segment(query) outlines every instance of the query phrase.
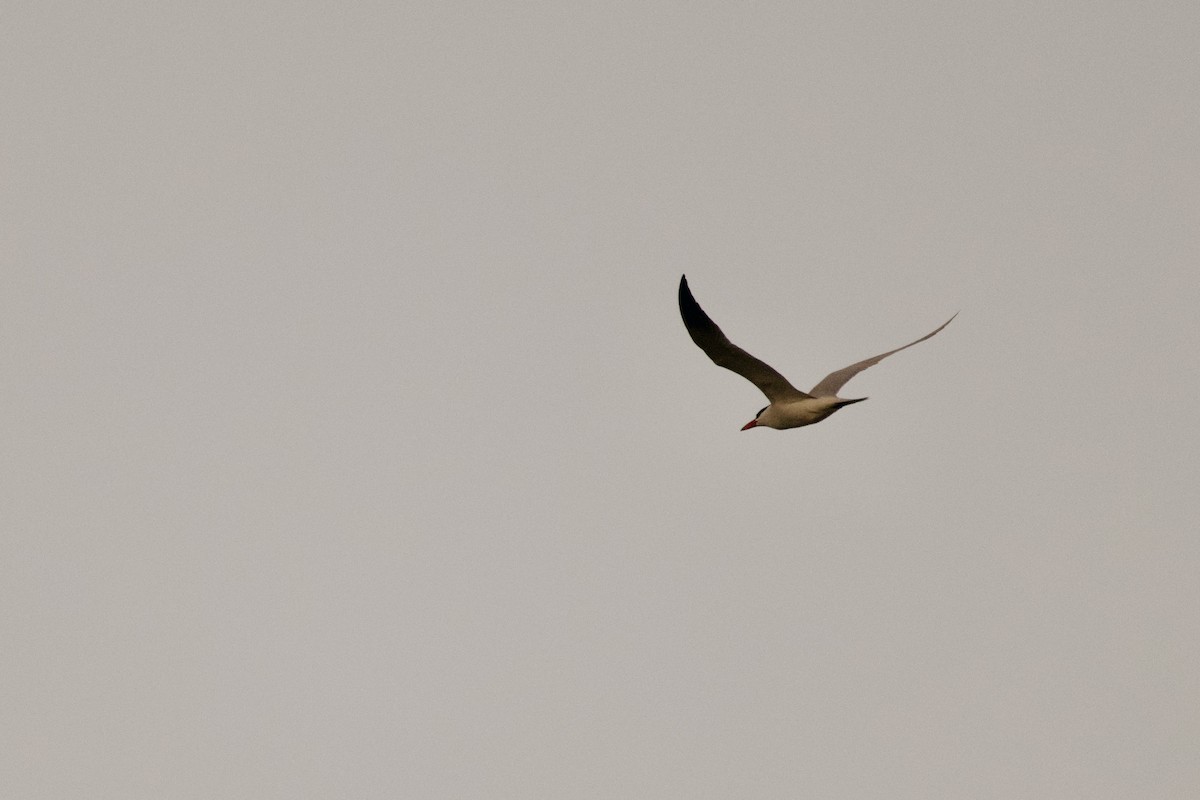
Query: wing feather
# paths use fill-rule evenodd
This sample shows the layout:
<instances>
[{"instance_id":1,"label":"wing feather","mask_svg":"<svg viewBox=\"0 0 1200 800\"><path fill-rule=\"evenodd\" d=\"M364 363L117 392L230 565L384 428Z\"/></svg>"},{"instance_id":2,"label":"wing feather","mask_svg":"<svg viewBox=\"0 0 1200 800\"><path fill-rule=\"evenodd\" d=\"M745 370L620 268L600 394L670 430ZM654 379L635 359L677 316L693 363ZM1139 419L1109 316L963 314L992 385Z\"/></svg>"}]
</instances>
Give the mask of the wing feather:
<instances>
[{"instance_id":1,"label":"wing feather","mask_svg":"<svg viewBox=\"0 0 1200 800\"><path fill-rule=\"evenodd\" d=\"M818 397L836 396L838 391L851 379L860 372L878 363L885 358L891 355L913 346L930 338L946 327L957 315L957 313L936 329L915 341L898 348L856 363L831 373L824 378L811 390L811 394Z\"/></svg>"},{"instance_id":2,"label":"wing feather","mask_svg":"<svg viewBox=\"0 0 1200 800\"><path fill-rule=\"evenodd\" d=\"M679 284L678 299L682 319L692 339L709 357L717 365L737 373L757 386L771 402L782 400L807 398L811 396L792 386L789 381L773 368L730 342L720 329L696 302L687 284L686 276L682 276Z\"/></svg>"}]
</instances>

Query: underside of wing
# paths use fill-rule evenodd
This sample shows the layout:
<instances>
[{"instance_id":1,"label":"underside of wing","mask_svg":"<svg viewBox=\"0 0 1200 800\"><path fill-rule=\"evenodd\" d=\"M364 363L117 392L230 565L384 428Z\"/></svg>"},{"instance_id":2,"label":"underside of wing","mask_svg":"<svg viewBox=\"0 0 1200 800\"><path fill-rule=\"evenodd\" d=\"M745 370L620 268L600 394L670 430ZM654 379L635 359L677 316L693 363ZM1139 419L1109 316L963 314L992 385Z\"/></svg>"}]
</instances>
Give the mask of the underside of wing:
<instances>
[{"instance_id":1,"label":"underside of wing","mask_svg":"<svg viewBox=\"0 0 1200 800\"><path fill-rule=\"evenodd\" d=\"M812 389L811 394L818 397L836 396L838 391L851 379L860 372L876 364L891 355L913 346L930 338L946 327L957 315L957 313L936 329L915 341L898 348L856 363L829 374Z\"/></svg>"},{"instance_id":2,"label":"underside of wing","mask_svg":"<svg viewBox=\"0 0 1200 800\"><path fill-rule=\"evenodd\" d=\"M771 402L783 399L802 399L810 396L794 387L775 369L733 344L729 340L693 298L684 275L679 286L678 297L681 316L692 339L717 365L739 374L757 386Z\"/></svg>"}]
</instances>

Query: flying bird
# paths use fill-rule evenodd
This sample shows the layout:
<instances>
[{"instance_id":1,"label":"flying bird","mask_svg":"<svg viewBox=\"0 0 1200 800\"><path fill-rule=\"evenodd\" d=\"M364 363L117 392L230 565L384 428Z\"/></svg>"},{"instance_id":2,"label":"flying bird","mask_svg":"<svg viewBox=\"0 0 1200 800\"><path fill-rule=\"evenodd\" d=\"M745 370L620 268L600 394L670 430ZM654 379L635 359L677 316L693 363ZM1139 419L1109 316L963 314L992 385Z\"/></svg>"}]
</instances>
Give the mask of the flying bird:
<instances>
[{"instance_id":1,"label":"flying bird","mask_svg":"<svg viewBox=\"0 0 1200 800\"><path fill-rule=\"evenodd\" d=\"M770 402L742 430L758 427L786 429L804 426L820 422L844 406L860 402L869 398L844 399L837 396L837 392L858 373L878 363L886 357L931 338L949 324L958 313L930 333L904 346L858 362L829 374L807 393L794 388L791 383L772 367L733 344L694 299L684 274L679 285L678 298L682 319L693 341L718 365L741 375L759 388Z\"/></svg>"}]
</instances>

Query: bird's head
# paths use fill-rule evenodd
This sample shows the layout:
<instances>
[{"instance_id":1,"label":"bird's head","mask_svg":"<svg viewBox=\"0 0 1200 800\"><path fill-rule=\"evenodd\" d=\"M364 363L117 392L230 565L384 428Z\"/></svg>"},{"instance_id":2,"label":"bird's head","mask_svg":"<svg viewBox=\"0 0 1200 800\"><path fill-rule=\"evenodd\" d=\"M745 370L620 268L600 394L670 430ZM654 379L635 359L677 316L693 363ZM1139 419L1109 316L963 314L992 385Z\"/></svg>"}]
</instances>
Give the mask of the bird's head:
<instances>
[{"instance_id":1,"label":"bird's head","mask_svg":"<svg viewBox=\"0 0 1200 800\"><path fill-rule=\"evenodd\" d=\"M756 415L756 417L741 428L742 432L743 431L759 426L759 420L764 412L769 407L762 407Z\"/></svg>"}]
</instances>

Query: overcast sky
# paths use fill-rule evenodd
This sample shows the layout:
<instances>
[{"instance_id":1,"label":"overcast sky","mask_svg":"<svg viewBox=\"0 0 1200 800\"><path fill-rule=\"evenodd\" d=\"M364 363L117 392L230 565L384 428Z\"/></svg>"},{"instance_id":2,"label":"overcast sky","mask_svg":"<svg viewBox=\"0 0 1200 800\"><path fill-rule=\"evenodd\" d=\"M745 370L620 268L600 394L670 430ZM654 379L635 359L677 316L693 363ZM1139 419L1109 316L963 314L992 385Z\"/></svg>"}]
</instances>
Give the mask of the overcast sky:
<instances>
[{"instance_id":1,"label":"overcast sky","mask_svg":"<svg viewBox=\"0 0 1200 800\"><path fill-rule=\"evenodd\" d=\"M1136 2L558 2L9 3L0 15L0 375L0 796L41 798L513 798L1188 799L1200 796L1200 369L1200 6L1192 0ZM830 370L908 342L961 311L940 335L856 377L843 394L872 398L808 429L738 431L766 401L750 383L713 365L685 334L674 293L684 271L698 300L733 340L808 389Z\"/></svg>"}]
</instances>

